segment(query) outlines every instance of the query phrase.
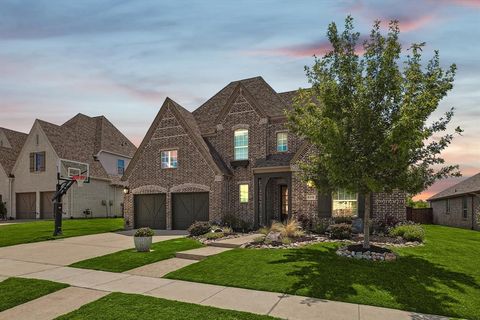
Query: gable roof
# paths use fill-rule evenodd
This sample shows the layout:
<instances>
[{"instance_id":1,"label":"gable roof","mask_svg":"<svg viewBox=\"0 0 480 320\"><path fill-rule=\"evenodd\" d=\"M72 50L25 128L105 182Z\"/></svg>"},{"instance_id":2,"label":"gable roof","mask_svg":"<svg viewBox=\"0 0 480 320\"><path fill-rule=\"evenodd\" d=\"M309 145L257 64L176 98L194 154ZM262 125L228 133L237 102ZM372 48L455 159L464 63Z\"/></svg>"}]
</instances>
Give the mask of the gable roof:
<instances>
[{"instance_id":1,"label":"gable roof","mask_svg":"<svg viewBox=\"0 0 480 320\"><path fill-rule=\"evenodd\" d=\"M231 82L211 98L194 111L193 114L198 124L199 128L203 134L211 132L215 127L215 121L224 108L228 105L229 100L234 92L240 87L245 90L247 95L251 96L263 113L269 117L282 116L285 110L289 105L262 77L258 76L259 77L250 78Z\"/></svg>"},{"instance_id":2,"label":"gable roof","mask_svg":"<svg viewBox=\"0 0 480 320\"><path fill-rule=\"evenodd\" d=\"M36 120L46 135L55 151L60 158L88 163L90 166L90 175L93 177L111 179L99 161L95 161L94 157L101 150L132 158L137 148L112 124L103 116L91 117L79 113L74 117L59 126L42 120Z\"/></svg>"},{"instance_id":3,"label":"gable roof","mask_svg":"<svg viewBox=\"0 0 480 320\"><path fill-rule=\"evenodd\" d=\"M0 130L4 133L10 144L11 148L4 147L0 147L0 164L3 168L6 174L9 175L11 174L16 161L25 142L28 135L25 133L20 132L4 128L0 128Z\"/></svg>"},{"instance_id":4,"label":"gable roof","mask_svg":"<svg viewBox=\"0 0 480 320\"><path fill-rule=\"evenodd\" d=\"M208 145L206 141L202 136L199 128L192 113L187 110L177 103L168 97L167 97L154 120L136 153L129 165L122 179L123 181L127 180L138 160L141 154L145 149L155 132L155 131L163 117L164 113L169 109L174 114L194 143L207 162L217 174L228 175L230 174L226 165L221 161L220 157L216 157Z\"/></svg>"},{"instance_id":5,"label":"gable roof","mask_svg":"<svg viewBox=\"0 0 480 320\"><path fill-rule=\"evenodd\" d=\"M427 201L437 200L445 198L453 197L471 193L475 193L480 192L480 173L477 174L458 183L430 197Z\"/></svg>"}]
</instances>

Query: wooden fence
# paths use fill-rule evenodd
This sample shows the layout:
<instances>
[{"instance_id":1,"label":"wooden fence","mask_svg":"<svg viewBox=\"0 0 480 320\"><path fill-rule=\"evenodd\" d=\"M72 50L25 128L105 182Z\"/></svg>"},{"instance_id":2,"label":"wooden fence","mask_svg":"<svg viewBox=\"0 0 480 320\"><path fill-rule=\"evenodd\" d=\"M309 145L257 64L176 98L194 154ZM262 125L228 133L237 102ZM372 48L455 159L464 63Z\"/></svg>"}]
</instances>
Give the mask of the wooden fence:
<instances>
[{"instance_id":1,"label":"wooden fence","mask_svg":"<svg viewBox=\"0 0 480 320\"><path fill-rule=\"evenodd\" d=\"M432 224L433 222L433 213L432 208L418 208L406 207L406 210L407 220L413 221L417 223L428 224Z\"/></svg>"}]
</instances>

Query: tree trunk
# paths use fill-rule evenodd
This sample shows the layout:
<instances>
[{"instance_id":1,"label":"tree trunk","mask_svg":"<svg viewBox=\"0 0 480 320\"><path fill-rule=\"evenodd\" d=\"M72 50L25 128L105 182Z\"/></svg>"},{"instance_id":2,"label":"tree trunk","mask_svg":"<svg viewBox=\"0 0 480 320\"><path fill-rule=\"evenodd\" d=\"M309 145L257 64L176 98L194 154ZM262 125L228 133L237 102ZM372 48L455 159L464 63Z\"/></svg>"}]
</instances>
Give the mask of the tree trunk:
<instances>
[{"instance_id":1,"label":"tree trunk","mask_svg":"<svg viewBox=\"0 0 480 320\"><path fill-rule=\"evenodd\" d=\"M368 192L365 196L365 202L364 221L363 220L364 228L364 237L363 248L365 249L369 249L370 247L370 221L371 201L371 196Z\"/></svg>"}]
</instances>

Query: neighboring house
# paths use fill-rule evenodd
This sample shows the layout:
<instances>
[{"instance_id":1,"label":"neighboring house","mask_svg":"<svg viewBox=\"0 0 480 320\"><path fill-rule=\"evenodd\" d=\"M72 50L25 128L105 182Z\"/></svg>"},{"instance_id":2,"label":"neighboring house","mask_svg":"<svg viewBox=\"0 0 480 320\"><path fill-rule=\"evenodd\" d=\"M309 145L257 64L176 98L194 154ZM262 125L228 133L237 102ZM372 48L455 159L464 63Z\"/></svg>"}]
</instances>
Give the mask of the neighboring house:
<instances>
[{"instance_id":1,"label":"neighboring house","mask_svg":"<svg viewBox=\"0 0 480 320\"><path fill-rule=\"evenodd\" d=\"M4 202L6 206L8 216L12 211L12 202L11 200L14 196L13 186L14 180L12 173L12 171L18 156L24 144L27 137L27 134L11 130L4 128L0 128L0 202Z\"/></svg>"},{"instance_id":2,"label":"neighboring house","mask_svg":"<svg viewBox=\"0 0 480 320\"><path fill-rule=\"evenodd\" d=\"M63 199L64 217L83 217L85 210L90 209L93 217L122 216L123 191L124 185L120 180L135 152L136 148L120 131L103 116L91 117L82 114L78 114L60 126L40 120L36 120L21 151L13 170L15 196L13 200L13 217L20 219L37 219L52 218L53 214L52 198L54 194L57 182L57 168L59 159L64 159L88 163L90 167L91 182L79 188L75 183Z\"/></svg>"},{"instance_id":3,"label":"neighboring house","mask_svg":"<svg viewBox=\"0 0 480 320\"><path fill-rule=\"evenodd\" d=\"M472 177L468 178L461 182L438 193L427 199L430 203L430 207L432 208L434 224L480 230L480 172Z\"/></svg>"},{"instance_id":4,"label":"neighboring house","mask_svg":"<svg viewBox=\"0 0 480 320\"><path fill-rule=\"evenodd\" d=\"M273 220L286 220L294 214L302 213L327 217L342 215L362 216L364 211L364 197L340 190L332 195L318 196L315 188L310 187L295 174L298 169L297 163L311 152L309 144L290 132L287 127L284 111L291 106L295 91L280 93L276 92L260 77L232 82L193 112L189 112L171 99L166 99L135 155L123 179L129 181L130 193L125 196L125 212L126 226L131 228L146 226L161 229L186 229L196 220L206 220L221 221L226 215L233 216L252 226L267 225ZM405 195L401 193L388 194L377 194L373 196L373 216L380 217L388 212L405 220Z\"/></svg>"}]
</instances>

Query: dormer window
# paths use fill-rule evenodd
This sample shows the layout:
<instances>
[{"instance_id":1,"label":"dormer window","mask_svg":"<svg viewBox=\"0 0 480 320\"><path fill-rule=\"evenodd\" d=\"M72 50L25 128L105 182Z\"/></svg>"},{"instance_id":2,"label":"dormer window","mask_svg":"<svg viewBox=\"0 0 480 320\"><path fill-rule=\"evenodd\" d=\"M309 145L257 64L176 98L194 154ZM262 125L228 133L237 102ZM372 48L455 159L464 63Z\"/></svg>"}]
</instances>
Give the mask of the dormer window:
<instances>
[{"instance_id":1,"label":"dormer window","mask_svg":"<svg viewBox=\"0 0 480 320\"><path fill-rule=\"evenodd\" d=\"M248 160L248 130L246 129L238 129L234 131L234 160Z\"/></svg>"},{"instance_id":2,"label":"dormer window","mask_svg":"<svg viewBox=\"0 0 480 320\"><path fill-rule=\"evenodd\" d=\"M125 160L121 159L118 159L117 162L117 172L119 175L123 175L125 171Z\"/></svg>"},{"instance_id":3,"label":"dormer window","mask_svg":"<svg viewBox=\"0 0 480 320\"><path fill-rule=\"evenodd\" d=\"M284 152L288 151L288 133L286 132L278 132L276 136L277 144L277 152Z\"/></svg>"}]
</instances>

